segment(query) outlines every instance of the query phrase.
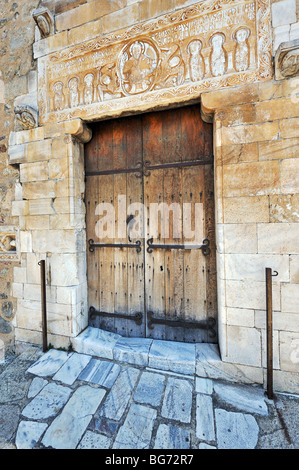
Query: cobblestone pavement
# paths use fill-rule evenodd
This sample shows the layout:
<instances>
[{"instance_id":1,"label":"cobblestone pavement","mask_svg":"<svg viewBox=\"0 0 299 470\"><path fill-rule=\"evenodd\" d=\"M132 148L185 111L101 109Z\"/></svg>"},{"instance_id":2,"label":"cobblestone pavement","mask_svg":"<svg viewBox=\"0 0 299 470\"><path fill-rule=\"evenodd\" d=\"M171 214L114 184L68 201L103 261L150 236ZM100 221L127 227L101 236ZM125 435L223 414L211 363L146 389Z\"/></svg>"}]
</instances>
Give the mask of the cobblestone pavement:
<instances>
[{"instance_id":1,"label":"cobblestone pavement","mask_svg":"<svg viewBox=\"0 0 299 470\"><path fill-rule=\"evenodd\" d=\"M5 364L0 365L0 448L28 449L33 448L76 449L217 449L290 449L299 448L299 420L298 411L299 397L277 394L274 401L267 400L262 388L168 372L124 364L114 360L102 359L88 355L55 350L42 354L38 348L34 348L17 356L7 356Z\"/></svg>"}]
</instances>

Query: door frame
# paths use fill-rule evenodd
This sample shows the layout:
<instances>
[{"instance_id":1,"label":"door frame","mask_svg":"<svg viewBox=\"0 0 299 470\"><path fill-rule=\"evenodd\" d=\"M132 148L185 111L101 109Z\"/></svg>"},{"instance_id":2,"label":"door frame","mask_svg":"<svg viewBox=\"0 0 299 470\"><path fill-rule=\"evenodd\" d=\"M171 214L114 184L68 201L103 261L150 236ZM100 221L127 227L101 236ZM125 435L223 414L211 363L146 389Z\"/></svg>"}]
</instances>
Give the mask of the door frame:
<instances>
[{"instance_id":1,"label":"door frame","mask_svg":"<svg viewBox=\"0 0 299 470\"><path fill-rule=\"evenodd\" d=\"M131 171L137 173L139 172L142 176L143 192L144 190L144 179L150 171L160 168L168 168L187 167L199 165L205 166L207 164L211 164L214 172L214 153L212 150L212 157L209 161L193 162L171 163L164 165L152 165L148 162L144 162L144 156L142 150L142 167L136 169L132 169ZM217 342L217 333L216 328L218 316L217 293L217 287L215 286L216 295L215 316L210 318L207 311L206 324L201 327L207 330L207 337L216 338L216 341L212 339L206 342ZM147 337L147 331L150 323L159 323L159 319L155 321L153 312L147 312L147 305L145 289L146 289L146 283L145 264L144 267L144 306L145 328L145 337ZM89 318L91 319L95 318L100 313L103 317L110 315L103 312L99 312L91 305L89 312ZM93 252L98 247L108 246L108 244L96 243L92 240L88 240L89 247L89 251ZM208 240L203 240L202 249L202 253L206 256L210 251ZM158 245L150 245L149 240L144 240L144 255L146 249L148 252ZM129 316L137 325L141 323L142 320L139 313ZM216 212L215 199L214 197L213 212L214 219L213 224L214 232L216 238ZM135 248L139 251L139 246L135 246L135 243L131 244L121 244L118 246ZM174 109L189 107L195 104L193 103L186 103L182 106L175 106ZM103 174L118 174L118 170L103 172ZM99 126L102 121L96 121L93 123ZM104 120L106 121L114 121L117 119L115 118ZM215 185L213 180L213 192L215 196ZM148 110L146 113L147 114L157 111ZM134 115L144 114L144 113L134 113ZM122 172L129 174L130 170ZM216 284L217 282L217 267L216 270ZM190 328L196 326L191 324L190 322ZM149 320L147 314L152 316ZM215 245L215 256L217 256L216 249ZM165 326L168 321L164 321ZM202 119L203 123L207 120ZM172 245L175 249L177 246ZM202 322L199 320L198 325ZM116 246L115 242L112 246ZM118 317L122 317L121 313ZM87 175L90 176L92 172ZM158 111L164 111L163 109ZM86 187L85 189L85 195L86 193ZM87 217L87 211L86 213L86 219ZM198 105L200 107L199 102Z\"/></svg>"}]
</instances>

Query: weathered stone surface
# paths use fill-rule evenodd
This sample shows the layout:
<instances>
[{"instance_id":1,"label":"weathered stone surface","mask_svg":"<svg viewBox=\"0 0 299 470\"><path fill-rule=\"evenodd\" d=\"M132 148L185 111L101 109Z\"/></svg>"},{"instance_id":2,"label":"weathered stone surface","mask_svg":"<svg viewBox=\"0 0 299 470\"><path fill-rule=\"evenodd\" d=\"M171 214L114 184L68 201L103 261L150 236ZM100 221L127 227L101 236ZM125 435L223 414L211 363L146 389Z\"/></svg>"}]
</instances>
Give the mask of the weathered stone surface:
<instances>
[{"instance_id":1,"label":"weathered stone surface","mask_svg":"<svg viewBox=\"0 0 299 470\"><path fill-rule=\"evenodd\" d=\"M130 399L130 395L137 381L138 377L140 373L138 369L132 368L130 367L120 373L116 381L110 391L103 405L100 413L102 417L117 420L121 418L127 406Z\"/></svg>"},{"instance_id":2,"label":"weathered stone surface","mask_svg":"<svg viewBox=\"0 0 299 470\"><path fill-rule=\"evenodd\" d=\"M148 355L152 340L147 338L120 338L117 342L113 350L113 355L115 359L121 362L125 362L142 366L148 366Z\"/></svg>"},{"instance_id":3,"label":"weathered stone surface","mask_svg":"<svg viewBox=\"0 0 299 470\"><path fill-rule=\"evenodd\" d=\"M39 393L25 408L22 412L22 415L30 419L42 420L57 415L58 413L68 400L72 390L66 387L65 387L51 383L48 383Z\"/></svg>"},{"instance_id":4,"label":"weathered stone surface","mask_svg":"<svg viewBox=\"0 0 299 470\"><path fill-rule=\"evenodd\" d=\"M210 396L202 394L197 394L196 399L196 436L200 439L207 441L215 441L215 431L213 411L213 406L212 399Z\"/></svg>"},{"instance_id":5,"label":"weathered stone surface","mask_svg":"<svg viewBox=\"0 0 299 470\"><path fill-rule=\"evenodd\" d=\"M118 376L121 370L120 366L111 362L103 361L92 359L79 376L78 379L97 384L107 388L111 388Z\"/></svg>"},{"instance_id":6,"label":"weathered stone surface","mask_svg":"<svg viewBox=\"0 0 299 470\"><path fill-rule=\"evenodd\" d=\"M217 445L218 449L254 449L257 445L259 429L257 423L254 417L247 414L227 412L227 411L220 409L216 409L215 412L217 439Z\"/></svg>"},{"instance_id":7,"label":"weathered stone surface","mask_svg":"<svg viewBox=\"0 0 299 470\"><path fill-rule=\"evenodd\" d=\"M163 417L179 421L186 423L189 423L191 419L192 391L192 386L188 381L175 378L169 377L166 387L162 409L161 413Z\"/></svg>"},{"instance_id":8,"label":"weathered stone surface","mask_svg":"<svg viewBox=\"0 0 299 470\"><path fill-rule=\"evenodd\" d=\"M193 374L195 370L195 344L183 343L176 342L172 343L166 341L154 340L150 349L149 356L149 366L159 369L168 370L175 372L186 374Z\"/></svg>"},{"instance_id":9,"label":"weathered stone surface","mask_svg":"<svg viewBox=\"0 0 299 470\"><path fill-rule=\"evenodd\" d=\"M195 386L195 391L199 393L211 395L213 392L213 381L209 379L196 377Z\"/></svg>"},{"instance_id":10,"label":"weathered stone surface","mask_svg":"<svg viewBox=\"0 0 299 470\"><path fill-rule=\"evenodd\" d=\"M105 392L103 389L98 389L87 386L80 386L75 392L70 399L60 415L55 419L47 430L43 438L42 443L47 447L52 447L55 449L72 449L76 448L92 417L92 415L96 410L103 399ZM64 431L68 429L67 433Z\"/></svg>"},{"instance_id":11,"label":"weathered stone surface","mask_svg":"<svg viewBox=\"0 0 299 470\"><path fill-rule=\"evenodd\" d=\"M43 379L39 377L35 377L32 381L28 392L28 398L32 398L36 396L48 383L48 381Z\"/></svg>"},{"instance_id":12,"label":"weathered stone surface","mask_svg":"<svg viewBox=\"0 0 299 470\"><path fill-rule=\"evenodd\" d=\"M67 360L69 358L70 354L64 351L60 351L52 349L46 353L34 364L29 368L27 372L36 375L43 377L50 376L56 373L63 365Z\"/></svg>"},{"instance_id":13,"label":"weathered stone surface","mask_svg":"<svg viewBox=\"0 0 299 470\"><path fill-rule=\"evenodd\" d=\"M109 438L100 434L89 431L86 431L86 432L83 438L80 442L80 443L77 447L77 449L107 449L110 447L111 441Z\"/></svg>"},{"instance_id":14,"label":"weathered stone surface","mask_svg":"<svg viewBox=\"0 0 299 470\"><path fill-rule=\"evenodd\" d=\"M12 405L8 404L2 405L1 403L0 408L0 448L2 442L8 442L11 438L16 430L18 425L19 413L19 405Z\"/></svg>"},{"instance_id":15,"label":"weathered stone surface","mask_svg":"<svg viewBox=\"0 0 299 470\"><path fill-rule=\"evenodd\" d=\"M216 383L214 386L214 391L221 399L240 410L261 415L266 417L268 414L268 409L265 400L264 390L251 387L241 386L235 385L231 385Z\"/></svg>"},{"instance_id":16,"label":"weathered stone surface","mask_svg":"<svg viewBox=\"0 0 299 470\"><path fill-rule=\"evenodd\" d=\"M129 410L128 414L124 423L121 427L116 437L113 447L115 449L145 449L149 447L154 421L157 415L157 411L151 408L142 405L132 404Z\"/></svg>"},{"instance_id":17,"label":"weathered stone surface","mask_svg":"<svg viewBox=\"0 0 299 470\"><path fill-rule=\"evenodd\" d=\"M153 449L190 449L190 431L185 429L170 425L160 424L158 428L154 445Z\"/></svg>"},{"instance_id":18,"label":"weathered stone surface","mask_svg":"<svg viewBox=\"0 0 299 470\"><path fill-rule=\"evenodd\" d=\"M137 402L151 405L152 406L159 406L162 398L162 394L164 389L165 377L162 375L149 372L143 372L140 379L135 392L134 396L134 400Z\"/></svg>"},{"instance_id":19,"label":"weathered stone surface","mask_svg":"<svg viewBox=\"0 0 299 470\"><path fill-rule=\"evenodd\" d=\"M112 333L107 332L96 328L88 327L77 337L73 341L73 347L77 352L82 353L99 356L104 358L113 359L113 349L118 340L122 337L119 335Z\"/></svg>"},{"instance_id":20,"label":"weathered stone surface","mask_svg":"<svg viewBox=\"0 0 299 470\"><path fill-rule=\"evenodd\" d=\"M19 425L16 437L16 445L17 449L33 449L41 437L48 425L45 423L36 422L32 421L21 421Z\"/></svg>"},{"instance_id":21,"label":"weathered stone surface","mask_svg":"<svg viewBox=\"0 0 299 470\"><path fill-rule=\"evenodd\" d=\"M72 385L82 371L87 365L91 361L91 356L73 353L70 357L59 370L55 375L53 379L64 383L70 385Z\"/></svg>"}]
</instances>

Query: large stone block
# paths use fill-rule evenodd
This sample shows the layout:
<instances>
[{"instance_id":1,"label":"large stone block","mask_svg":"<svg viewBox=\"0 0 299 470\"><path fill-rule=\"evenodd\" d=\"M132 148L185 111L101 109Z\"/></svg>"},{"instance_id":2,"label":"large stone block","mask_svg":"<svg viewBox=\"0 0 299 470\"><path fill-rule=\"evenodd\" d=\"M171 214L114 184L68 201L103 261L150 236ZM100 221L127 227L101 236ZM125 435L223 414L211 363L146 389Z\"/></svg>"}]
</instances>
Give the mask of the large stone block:
<instances>
[{"instance_id":1,"label":"large stone block","mask_svg":"<svg viewBox=\"0 0 299 470\"><path fill-rule=\"evenodd\" d=\"M289 158L294 158L298 155L299 141L299 137L289 138L291 139L286 138L281 140L277 140L269 142L263 143L259 143L259 160L272 160L277 159L281 160Z\"/></svg>"},{"instance_id":2,"label":"large stone block","mask_svg":"<svg viewBox=\"0 0 299 470\"><path fill-rule=\"evenodd\" d=\"M299 282L299 256L295 255L292 255L290 258L290 282L298 284Z\"/></svg>"},{"instance_id":3,"label":"large stone block","mask_svg":"<svg viewBox=\"0 0 299 470\"><path fill-rule=\"evenodd\" d=\"M284 119L280 121L280 137L286 139L294 138L298 138L298 136L299 118L292 118L288 119Z\"/></svg>"},{"instance_id":4,"label":"large stone block","mask_svg":"<svg viewBox=\"0 0 299 470\"><path fill-rule=\"evenodd\" d=\"M264 224L260 223L257 227L258 237L258 252L261 253L294 254L299 254L299 224L293 223L286 223Z\"/></svg>"},{"instance_id":5,"label":"large stone block","mask_svg":"<svg viewBox=\"0 0 299 470\"><path fill-rule=\"evenodd\" d=\"M238 105L243 104L254 103L258 101L258 86L255 84L247 85L229 89L216 91L202 94L201 100L203 109L207 114L213 112L218 109L223 110L229 107Z\"/></svg>"},{"instance_id":6,"label":"large stone block","mask_svg":"<svg viewBox=\"0 0 299 470\"><path fill-rule=\"evenodd\" d=\"M48 199L35 199L27 201L29 205L29 214L33 216L34 215L38 216L41 215L48 215L56 213L53 207L53 200L54 199L50 198Z\"/></svg>"},{"instance_id":7,"label":"large stone block","mask_svg":"<svg viewBox=\"0 0 299 470\"><path fill-rule=\"evenodd\" d=\"M280 331L280 353L281 369L284 371L296 372L297 376L297 387L298 383L299 349L299 333L290 332L284 331Z\"/></svg>"},{"instance_id":8,"label":"large stone block","mask_svg":"<svg viewBox=\"0 0 299 470\"><path fill-rule=\"evenodd\" d=\"M229 337L228 346L228 358L231 362L244 365L260 367L261 365L261 336L259 331L254 328L248 328L236 326L228 326L227 329L228 339Z\"/></svg>"},{"instance_id":9,"label":"large stone block","mask_svg":"<svg viewBox=\"0 0 299 470\"><path fill-rule=\"evenodd\" d=\"M69 176L69 162L68 158L55 158L57 159L50 160L49 163L49 179L58 179L65 178Z\"/></svg>"},{"instance_id":10,"label":"large stone block","mask_svg":"<svg viewBox=\"0 0 299 470\"><path fill-rule=\"evenodd\" d=\"M43 162L28 163L22 164L20 166L20 180L22 183L25 182L30 182L48 180L48 162L43 161Z\"/></svg>"},{"instance_id":11,"label":"large stone block","mask_svg":"<svg viewBox=\"0 0 299 470\"><path fill-rule=\"evenodd\" d=\"M36 231L32 231L33 248L36 253L43 253L47 252L52 253L76 253L77 251L81 251L80 248L82 246L82 235L79 231L79 234L72 230L40 230Z\"/></svg>"},{"instance_id":12,"label":"large stone block","mask_svg":"<svg viewBox=\"0 0 299 470\"><path fill-rule=\"evenodd\" d=\"M80 284L85 281L86 266L85 253L79 253L77 254L53 254L51 258L50 263L52 285L68 287L66 286L74 286Z\"/></svg>"},{"instance_id":13,"label":"large stone block","mask_svg":"<svg viewBox=\"0 0 299 470\"><path fill-rule=\"evenodd\" d=\"M260 197L229 197L223 199L223 206L224 222L225 224L240 223L246 223L269 222L269 201L267 196L262 196Z\"/></svg>"},{"instance_id":14,"label":"large stone block","mask_svg":"<svg viewBox=\"0 0 299 470\"><path fill-rule=\"evenodd\" d=\"M272 4L272 23L274 28L279 27L277 26L285 25L296 22L296 0L283 0Z\"/></svg>"},{"instance_id":15,"label":"large stone block","mask_svg":"<svg viewBox=\"0 0 299 470\"><path fill-rule=\"evenodd\" d=\"M299 289L297 284L282 284L281 289L282 311L285 312L295 313L299 313Z\"/></svg>"},{"instance_id":16,"label":"large stone block","mask_svg":"<svg viewBox=\"0 0 299 470\"><path fill-rule=\"evenodd\" d=\"M116 30L130 26L138 22L139 20L139 4L133 4L121 10L117 11L104 16L102 20L103 34L106 34Z\"/></svg>"},{"instance_id":17,"label":"large stone block","mask_svg":"<svg viewBox=\"0 0 299 470\"><path fill-rule=\"evenodd\" d=\"M30 162L36 162L50 159L52 154L51 139L46 139L42 141L30 142L29 142L27 146L27 161Z\"/></svg>"},{"instance_id":18,"label":"large stone block","mask_svg":"<svg viewBox=\"0 0 299 470\"><path fill-rule=\"evenodd\" d=\"M257 235L256 224L254 223L250 224L244 223L237 224L233 223L224 225L225 253L257 253Z\"/></svg>"},{"instance_id":19,"label":"large stone block","mask_svg":"<svg viewBox=\"0 0 299 470\"><path fill-rule=\"evenodd\" d=\"M299 194L290 194L286 195L270 195L270 222L299 222L299 214L297 210L299 206Z\"/></svg>"},{"instance_id":20,"label":"large stone block","mask_svg":"<svg viewBox=\"0 0 299 470\"><path fill-rule=\"evenodd\" d=\"M277 100L273 99L256 104L256 118L257 122L262 122L271 121L279 119L298 117L299 112L297 100L293 100L289 98L282 98Z\"/></svg>"},{"instance_id":21,"label":"large stone block","mask_svg":"<svg viewBox=\"0 0 299 470\"><path fill-rule=\"evenodd\" d=\"M225 269L226 279L239 280L265 281L265 267L273 268L271 269L278 272L278 277L274 278L276 282L289 282L289 255L274 255L252 254L225 254Z\"/></svg>"},{"instance_id":22,"label":"large stone block","mask_svg":"<svg viewBox=\"0 0 299 470\"><path fill-rule=\"evenodd\" d=\"M277 139L279 131L278 122L274 121L275 122L268 122L260 124L245 125L241 126L222 128L222 144L225 145L239 144L243 143L262 142L269 141Z\"/></svg>"},{"instance_id":23,"label":"large stone block","mask_svg":"<svg viewBox=\"0 0 299 470\"><path fill-rule=\"evenodd\" d=\"M299 193L299 161L298 157L293 159L288 159L281 162L281 189L282 193Z\"/></svg>"},{"instance_id":24,"label":"large stone block","mask_svg":"<svg viewBox=\"0 0 299 470\"><path fill-rule=\"evenodd\" d=\"M250 162L258 160L258 143L251 143L249 144L245 144L222 146L220 152L221 157L217 163L225 165L230 164L235 164L245 162Z\"/></svg>"},{"instance_id":25,"label":"large stone block","mask_svg":"<svg viewBox=\"0 0 299 470\"><path fill-rule=\"evenodd\" d=\"M259 196L278 193L280 192L280 180L279 161L266 161L264 162L257 162L229 165L224 166L223 172L224 197L244 196Z\"/></svg>"},{"instance_id":26,"label":"large stone block","mask_svg":"<svg viewBox=\"0 0 299 470\"><path fill-rule=\"evenodd\" d=\"M240 280L226 280L226 301L227 307L240 308L259 310L266 310L266 286L265 282L248 280L244 281ZM273 293L273 309L279 311L280 309L280 284L273 281L272 291Z\"/></svg>"}]
</instances>

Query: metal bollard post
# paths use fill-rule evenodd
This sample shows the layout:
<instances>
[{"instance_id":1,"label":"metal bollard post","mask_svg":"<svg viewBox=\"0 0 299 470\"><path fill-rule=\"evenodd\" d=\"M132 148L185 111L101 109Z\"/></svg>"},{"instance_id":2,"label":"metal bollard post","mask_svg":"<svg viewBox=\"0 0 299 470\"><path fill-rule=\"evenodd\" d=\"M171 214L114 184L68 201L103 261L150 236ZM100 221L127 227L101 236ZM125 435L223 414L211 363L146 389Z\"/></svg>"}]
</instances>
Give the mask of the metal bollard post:
<instances>
[{"instance_id":1,"label":"metal bollard post","mask_svg":"<svg viewBox=\"0 0 299 470\"><path fill-rule=\"evenodd\" d=\"M47 340L47 320L46 299L46 277L45 260L42 260L38 262L38 266L39 264L41 268L41 295L42 317L42 326L43 346L43 352L46 352L48 347Z\"/></svg>"},{"instance_id":2,"label":"metal bollard post","mask_svg":"<svg viewBox=\"0 0 299 470\"><path fill-rule=\"evenodd\" d=\"M273 315L272 292L272 277L278 275L277 271L274 271L275 274L272 274L272 268L266 268L266 307L267 317L266 321L267 341L267 395L269 399L273 400Z\"/></svg>"}]
</instances>

